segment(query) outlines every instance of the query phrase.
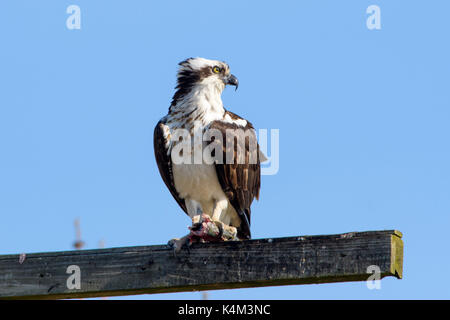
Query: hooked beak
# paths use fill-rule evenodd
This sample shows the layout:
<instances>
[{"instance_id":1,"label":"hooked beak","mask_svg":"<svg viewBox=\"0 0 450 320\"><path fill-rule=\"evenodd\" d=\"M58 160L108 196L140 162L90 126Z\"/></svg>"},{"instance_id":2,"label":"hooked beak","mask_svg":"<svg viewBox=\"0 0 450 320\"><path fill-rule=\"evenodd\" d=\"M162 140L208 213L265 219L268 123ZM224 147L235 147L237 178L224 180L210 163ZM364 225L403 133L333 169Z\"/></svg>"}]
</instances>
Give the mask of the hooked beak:
<instances>
[{"instance_id":1,"label":"hooked beak","mask_svg":"<svg viewBox=\"0 0 450 320\"><path fill-rule=\"evenodd\" d=\"M239 83L238 79L233 75L231 74L229 74L226 79L225 84L227 85L231 85L235 86L235 90L237 90Z\"/></svg>"}]
</instances>

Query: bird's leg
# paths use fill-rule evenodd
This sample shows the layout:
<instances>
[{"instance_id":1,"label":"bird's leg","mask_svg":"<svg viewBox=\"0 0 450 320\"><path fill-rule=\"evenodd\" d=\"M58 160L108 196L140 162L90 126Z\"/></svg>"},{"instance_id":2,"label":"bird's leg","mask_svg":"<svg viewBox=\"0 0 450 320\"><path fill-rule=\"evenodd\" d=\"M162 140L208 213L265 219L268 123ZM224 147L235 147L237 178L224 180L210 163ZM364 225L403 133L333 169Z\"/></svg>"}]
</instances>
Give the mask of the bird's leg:
<instances>
[{"instance_id":1,"label":"bird's leg","mask_svg":"<svg viewBox=\"0 0 450 320\"><path fill-rule=\"evenodd\" d=\"M224 198L216 201L215 203L212 215L212 220L217 226L220 230L220 235L223 241L234 240L239 240L237 237L237 229L234 227L222 222L224 218L227 220L224 216L226 214L229 204L228 198Z\"/></svg>"},{"instance_id":2,"label":"bird's leg","mask_svg":"<svg viewBox=\"0 0 450 320\"><path fill-rule=\"evenodd\" d=\"M188 229L193 230L198 230L202 227L204 219L203 217L204 215L200 207L197 207L196 210L196 215L191 216L192 224L192 226ZM205 216L207 216L206 214Z\"/></svg>"}]
</instances>

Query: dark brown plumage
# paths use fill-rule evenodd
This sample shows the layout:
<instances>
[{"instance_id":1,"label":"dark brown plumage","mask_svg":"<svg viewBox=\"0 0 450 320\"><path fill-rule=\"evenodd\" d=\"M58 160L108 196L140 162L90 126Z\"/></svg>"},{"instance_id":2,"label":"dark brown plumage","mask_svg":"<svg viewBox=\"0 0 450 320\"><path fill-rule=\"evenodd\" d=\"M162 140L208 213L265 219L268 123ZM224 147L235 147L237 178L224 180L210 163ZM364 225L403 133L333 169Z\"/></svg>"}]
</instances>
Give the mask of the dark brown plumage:
<instances>
[{"instance_id":1,"label":"dark brown plumage","mask_svg":"<svg viewBox=\"0 0 450 320\"><path fill-rule=\"evenodd\" d=\"M234 123L230 123L218 120L211 123L210 128L220 130L224 138L226 135L226 129L235 129L252 130L252 137L246 137L245 142L245 163L239 165L237 159L238 144L236 140L231 144L229 140L225 139L223 146L222 144L224 164L216 164L215 166L219 181L231 204L241 218L241 225L238 229L238 237L242 239L249 239L251 236L250 228L251 218L251 205L254 199L259 199L260 183L260 170L259 147L257 143L257 150L249 150L250 143L249 139L257 139L254 133L254 129L251 123L247 121L246 127L241 127ZM233 161L230 165L225 162L227 151L234 155ZM229 111L225 111L234 121L242 118ZM257 159L256 163L249 163L251 152L254 152L253 156ZM229 152L231 147L234 147L233 153Z\"/></svg>"},{"instance_id":2,"label":"dark brown plumage","mask_svg":"<svg viewBox=\"0 0 450 320\"><path fill-rule=\"evenodd\" d=\"M165 145L164 131L163 126L163 122L159 121L156 126L154 130L154 152L159 171L162 178L167 187L174 198L187 215L188 214L184 200L180 198L174 184L174 181L172 167L172 162L170 157L171 156L167 154L168 150Z\"/></svg>"}]
</instances>

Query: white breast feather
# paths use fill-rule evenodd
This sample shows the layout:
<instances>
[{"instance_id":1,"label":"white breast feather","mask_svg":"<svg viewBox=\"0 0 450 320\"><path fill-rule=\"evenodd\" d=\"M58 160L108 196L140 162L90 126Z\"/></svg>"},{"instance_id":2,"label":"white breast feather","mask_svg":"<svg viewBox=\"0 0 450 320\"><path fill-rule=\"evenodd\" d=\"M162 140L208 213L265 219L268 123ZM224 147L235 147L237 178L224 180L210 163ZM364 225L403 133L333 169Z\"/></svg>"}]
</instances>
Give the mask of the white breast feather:
<instances>
[{"instance_id":1,"label":"white breast feather","mask_svg":"<svg viewBox=\"0 0 450 320\"><path fill-rule=\"evenodd\" d=\"M181 128L192 131L194 123L193 119L199 120L204 128L214 121L219 120L229 123L234 123L243 127L247 126L247 121L243 119L234 120L225 112L221 98L221 94L224 88L223 83L212 82L207 78L199 84L188 94L184 98L171 108L171 113L162 119L164 124L164 131L165 145L168 151L169 157L172 144L171 139L173 130ZM204 164L172 164L172 167L175 187L181 198L187 201L191 199L200 203L204 213L211 215L214 209L214 205L219 201L224 201L228 202L228 206L221 221L228 224L232 223L237 226L241 223L236 212L229 202L219 182L214 164Z\"/></svg>"}]
</instances>

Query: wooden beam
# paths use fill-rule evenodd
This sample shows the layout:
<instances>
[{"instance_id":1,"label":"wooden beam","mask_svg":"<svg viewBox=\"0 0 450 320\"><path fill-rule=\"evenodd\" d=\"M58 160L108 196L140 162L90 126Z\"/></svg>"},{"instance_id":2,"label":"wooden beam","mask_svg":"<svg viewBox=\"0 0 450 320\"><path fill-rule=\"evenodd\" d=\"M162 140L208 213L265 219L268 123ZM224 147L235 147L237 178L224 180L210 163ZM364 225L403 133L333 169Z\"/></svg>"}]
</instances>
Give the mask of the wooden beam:
<instances>
[{"instance_id":1,"label":"wooden beam","mask_svg":"<svg viewBox=\"0 0 450 320\"><path fill-rule=\"evenodd\" d=\"M364 281L368 279L367 268L372 265L379 267L381 278L388 276L402 277L403 245L400 232L394 230L384 231L356 232L334 235L304 236L206 244L194 244L189 251L184 249L176 255L168 246L162 245L26 254L0 255L0 298L19 299L55 299L143 294L254 287L351 281ZM78 274L80 280L78 289L77 282Z\"/></svg>"}]
</instances>

